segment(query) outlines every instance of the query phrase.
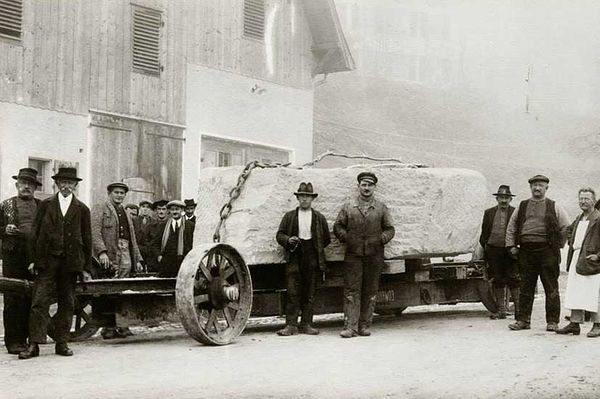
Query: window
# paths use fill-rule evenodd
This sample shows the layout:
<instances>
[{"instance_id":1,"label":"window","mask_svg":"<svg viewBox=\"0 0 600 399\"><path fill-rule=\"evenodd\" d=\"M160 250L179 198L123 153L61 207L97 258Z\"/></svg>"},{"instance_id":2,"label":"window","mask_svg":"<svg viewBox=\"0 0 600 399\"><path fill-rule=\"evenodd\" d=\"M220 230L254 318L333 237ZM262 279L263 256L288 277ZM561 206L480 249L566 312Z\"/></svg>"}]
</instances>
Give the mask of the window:
<instances>
[{"instance_id":1,"label":"window","mask_svg":"<svg viewBox=\"0 0 600 399\"><path fill-rule=\"evenodd\" d=\"M2 36L17 39L21 39L22 8L22 0L0 0L0 36Z\"/></svg>"},{"instance_id":2,"label":"window","mask_svg":"<svg viewBox=\"0 0 600 399\"><path fill-rule=\"evenodd\" d=\"M133 32L132 36L133 40L133 67L134 71L142 72L152 74L159 75L161 70L159 55L160 45L160 31L162 24L160 11L138 6L133 6Z\"/></svg>"},{"instance_id":3,"label":"window","mask_svg":"<svg viewBox=\"0 0 600 399\"><path fill-rule=\"evenodd\" d=\"M220 167L225 167L230 166L232 165L231 160L231 154L227 152L218 152L218 159L217 166Z\"/></svg>"},{"instance_id":4,"label":"window","mask_svg":"<svg viewBox=\"0 0 600 399\"><path fill-rule=\"evenodd\" d=\"M38 179L42 184L37 191L43 194L52 194L53 190L51 176L52 172L51 165L51 161L42 159L33 158L29 158L28 162L28 166L38 171Z\"/></svg>"},{"instance_id":5,"label":"window","mask_svg":"<svg viewBox=\"0 0 600 399\"><path fill-rule=\"evenodd\" d=\"M264 27L265 13L264 0L244 0L243 34L247 37L262 40L264 36Z\"/></svg>"}]
</instances>

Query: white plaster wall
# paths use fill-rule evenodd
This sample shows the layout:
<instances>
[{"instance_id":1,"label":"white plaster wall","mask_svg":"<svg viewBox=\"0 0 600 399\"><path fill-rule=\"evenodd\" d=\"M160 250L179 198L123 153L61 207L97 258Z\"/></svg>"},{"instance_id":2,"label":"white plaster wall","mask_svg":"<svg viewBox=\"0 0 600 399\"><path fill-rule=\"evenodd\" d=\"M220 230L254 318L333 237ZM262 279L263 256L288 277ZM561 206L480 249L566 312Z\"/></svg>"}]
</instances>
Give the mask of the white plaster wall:
<instances>
[{"instance_id":1,"label":"white plaster wall","mask_svg":"<svg viewBox=\"0 0 600 399\"><path fill-rule=\"evenodd\" d=\"M201 135L206 134L251 143L277 147L291 151L290 160L295 164L300 164L310 161L313 156L313 90L292 88L236 74L194 65L188 65L186 93L186 139L184 150L182 192L183 198L195 198L197 194L200 169ZM256 84L259 88L253 94L251 90Z\"/></svg>"},{"instance_id":2,"label":"white plaster wall","mask_svg":"<svg viewBox=\"0 0 600 399\"><path fill-rule=\"evenodd\" d=\"M11 177L21 168L28 167L28 157L74 162L79 162L79 176L84 179L80 184L78 190L79 198L87 203L89 196L89 189L87 185L88 163L88 117L86 116L46 110L9 103L0 102L0 200L15 195L14 181Z\"/></svg>"}]
</instances>

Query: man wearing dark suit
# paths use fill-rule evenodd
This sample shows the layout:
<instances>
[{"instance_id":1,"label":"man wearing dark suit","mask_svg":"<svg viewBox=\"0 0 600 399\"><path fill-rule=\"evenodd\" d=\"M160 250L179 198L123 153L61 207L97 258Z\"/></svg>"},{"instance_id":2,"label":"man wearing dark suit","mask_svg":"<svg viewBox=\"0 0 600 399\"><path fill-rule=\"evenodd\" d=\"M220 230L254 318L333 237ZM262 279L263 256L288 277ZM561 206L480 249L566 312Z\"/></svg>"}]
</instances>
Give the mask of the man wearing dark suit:
<instances>
[{"instance_id":1,"label":"man wearing dark suit","mask_svg":"<svg viewBox=\"0 0 600 399\"><path fill-rule=\"evenodd\" d=\"M482 230L479 242L484 250L484 257L489 267L489 277L494 288L494 292L498 309L496 313L492 314L489 318L496 319L506 319L506 287L508 287L515 302L515 315L518 307L519 287L519 282L517 264L505 246L505 240L507 224L515 208L509 205L513 196L508 185L500 185L497 192L493 194L496 198L498 205L486 210L483 217Z\"/></svg>"},{"instance_id":2,"label":"man wearing dark suit","mask_svg":"<svg viewBox=\"0 0 600 399\"><path fill-rule=\"evenodd\" d=\"M149 231L149 227L152 221L151 215L152 211L151 209L152 203L146 200L142 200L139 204L139 209L138 216L133 219L134 230L140 252L145 264L147 265L150 258L149 251L149 246L150 246L148 238Z\"/></svg>"},{"instance_id":3,"label":"man wearing dark suit","mask_svg":"<svg viewBox=\"0 0 600 399\"><path fill-rule=\"evenodd\" d=\"M153 251L158 254L157 259L157 266L160 277L175 277L186 254L192 249L194 224L183 217L183 213L185 206L184 202L179 200L173 200L168 203L167 208L171 217L158 226L157 231L161 234L155 234L152 243Z\"/></svg>"},{"instance_id":4,"label":"man wearing dark suit","mask_svg":"<svg viewBox=\"0 0 600 399\"><path fill-rule=\"evenodd\" d=\"M32 276L28 270L28 266L32 259L32 228L36 212L40 201L34 197L34 192L41 184L37 179L37 170L29 168L22 168L17 175L12 178L16 180L15 186L18 194L0 203L0 237L2 241L2 272L4 277L30 280ZM31 306L31 299L25 296L5 293L3 314L4 328L4 340L8 353L17 354L26 349L29 332L29 314Z\"/></svg>"},{"instance_id":5,"label":"man wearing dark suit","mask_svg":"<svg viewBox=\"0 0 600 399\"><path fill-rule=\"evenodd\" d=\"M90 209L75 197L73 193L80 179L75 168L59 168L58 174L52 176L60 193L41 202L36 215L32 231L34 235L35 249L34 263L29 266L37 271L29 324L29 347L18 355L20 359L28 359L39 355L39 344L46 342L47 328L49 320L49 307L55 296L58 301L56 320L55 354L72 357L73 353L67 344L73 316L75 297L74 293L77 276L83 274L84 279L88 279L91 266L92 243L91 236Z\"/></svg>"},{"instance_id":6,"label":"man wearing dark suit","mask_svg":"<svg viewBox=\"0 0 600 399\"><path fill-rule=\"evenodd\" d=\"M184 200L185 206L185 219L195 224L196 223L195 208L196 210L197 203L195 203L194 199L186 199Z\"/></svg>"},{"instance_id":7,"label":"man wearing dark suit","mask_svg":"<svg viewBox=\"0 0 600 399\"><path fill-rule=\"evenodd\" d=\"M146 261L146 264L148 271L154 272L158 271L158 264L157 260L159 253L153 244L154 240L159 240L163 232L162 225L169 220L169 213L167 207L168 201L163 199L153 202L152 207L154 214L154 219L146 226L145 233L141 240L142 250L142 255ZM144 254L143 250L144 250L148 253Z\"/></svg>"}]
</instances>

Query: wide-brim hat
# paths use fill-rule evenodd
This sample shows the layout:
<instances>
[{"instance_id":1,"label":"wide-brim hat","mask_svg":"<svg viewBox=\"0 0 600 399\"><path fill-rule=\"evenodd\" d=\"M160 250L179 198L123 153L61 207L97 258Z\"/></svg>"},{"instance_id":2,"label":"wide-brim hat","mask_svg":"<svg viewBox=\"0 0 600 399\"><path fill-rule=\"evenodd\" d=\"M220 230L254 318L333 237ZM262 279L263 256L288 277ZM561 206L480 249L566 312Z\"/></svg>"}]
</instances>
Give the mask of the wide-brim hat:
<instances>
[{"instance_id":1,"label":"wide-brim hat","mask_svg":"<svg viewBox=\"0 0 600 399\"><path fill-rule=\"evenodd\" d=\"M197 204L194 199L185 199L184 202L186 207L189 206L197 206Z\"/></svg>"},{"instance_id":2,"label":"wide-brim hat","mask_svg":"<svg viewBox=\"0 0 600 399\"><path fill-rule=\"evenodd\" d=\"M512 197L516 196L512 194L508 185L500 185L497 192L492 194L492 195L497 196L508 196Z\"/></svg>"},{"instance_id":3,"label":"wide-brim hat","mask_svg":"<svg viewBox=\"0 0 600 399\"><path fill-rule=\"evenodd\" d=\"M129 187L124 183L120 182L114 182L107 185L107 191L111 191L115 188L122 188L127 192L129 191Z\"/></svg>"},{"instance_id":4,"label":"wide-brim hat","mask_svg":"<svg viewBox=\"0 0 600 399\"><path fill-rule=\"evenodd\" d=\"M52 176L52 179L57 180L59 179L64 180L69 180L76 181L78 182L82 180L81 178L77 177L77 170L76 168L68 167L60 167L58 172L56 175Z\"/></svg>"},{"instance_id":5,"label":"wide-brim hat","mask_svg":"<svg viewBox=\"0 0 600 399\"><path fill-rule=\"evenodd\" d=\"M171 200L171 201L167 203L167 209L169 209L173 206L177 206L183 208L185 208L185 204L183 201L179 200Z\"/></svg>"},{"instance_id":6,"label":"wide-brim hat","mask_svg":"<svg viewBox=\"0 0 600 399\"><path fill-rule=\"evenodd\" d=\"M534 183L532 182L540 181L544 182L549 183L549 178L543 175L539 174L532 177L528 180L529 184Z\"/></svg>"},{"instance_id":7,"label":"wide-brim hat","mask_svg":"<svg viewBox=\"0 0 600 399\"><path fill-rule=\"evenodd\" d=\"M366 180L371 182L373 184L377 184L378 180L375 174L371 172L362 172L357 175L357 180L359 183L363 180Z\"/></svg>"},{"instance_id":8,"label":"wide-brim hat","mask_svg":"<svg viewBox=\"0 0 600 399\"><path fill-rule=\"evenodd\" d=\"M312 183L308 182L309 183L301 182L298 189L295 193L293 194L297 196L300 195L307 195L315 197L319 196L317 195L319 194L314 192Z\"/></svg>"},{"instance_id":9,"label":"wide-brim hat","mask_svg":"<svg viewBox=\"0 0 600 399\"><path fill-rule=\"evenodd\" d=\"M153 203L152 204L152 208L153 210L157 208L159 206L166 206L169 202L169 201L162 199L160 200L158 200Z\"/></svg>"},{"instance_id":10,"label":"wide-brim hat","mask_svg":"<svg viewBox=\"0 0 600 399\"><path fill-rule=\"evenodd\" d=\"M23 180L28 181L37 185L37 186L41 186L42 184L37 178L38 171L32 168L24 168L20 169L17 175L11 177L15 180L19 180L19 179Z\"/></svg>"}]
</instances>

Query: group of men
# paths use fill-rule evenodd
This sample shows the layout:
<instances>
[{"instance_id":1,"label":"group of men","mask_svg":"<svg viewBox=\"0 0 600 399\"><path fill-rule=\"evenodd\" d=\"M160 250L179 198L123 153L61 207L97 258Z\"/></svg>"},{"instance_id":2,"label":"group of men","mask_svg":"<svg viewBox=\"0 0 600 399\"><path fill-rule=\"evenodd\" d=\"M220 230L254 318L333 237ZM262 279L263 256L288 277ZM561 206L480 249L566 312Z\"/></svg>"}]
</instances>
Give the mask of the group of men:
<instances>
[{"instance_id":1,"label":"group of men","mask_svg":"<svg viewBox=\"0 0 600 399\"><path fill-rule=\"evenodd\" d=\"M73 317L75 300L75 283L79 277L85 281L94 278L128 278L133 270L157 272L160 277L176 277L183 258L192 248L196 203L192 200L176 200L142 201L139 205L123 203L130 188L120 181L107 185L107 200L90 208L75 197L74 193L80 180L75 168L63 167L52 177L59 192L42 201L35 198L34 193L41 184L34 168L22 168L14 177L17 195L0 203L0 237L2 241L2 267L4 277L35 280L35 288L31 299L15 294L5 294L3 317L5 332L5 345L9 353L18 355L21 360L39 356L39 344L45 344L49 320L49 307L56 298L57 306L54 329L55 353L64 356L74 355L67 343ZM128 328L113 326L102 330L103 338L123 338L131 334Z\"/></svg>"},{"instance_id":2,"label":"group of men","mask_svg":"<svg viewBox=\"0 0 600 399\"><path fill-rule=\"evenodd\" d=\"M509 204L514 196L507 185L501 185L494 195L499 205L486 210L484 214L480 240L497 304L497 312L491 315L491 319L507 319L506 294L507 288L515 303L515 323L508 325L514 331L530 329L532 309L538 277L543 285L545 297L546 331L578 335L586 312L590 314L594 326L586 335L591 338L600 336L600 318L598 314L600 297L600 213L595 207L600 207L600 202L596 202L596 193L591 187L583 187L578 192L578 202L582 211L571 224L565 210L546 196L549 185L549 177L537 175L529 179L531 197L523 201L515 208ZM565 307L571 310L570 323L562 329L558 326L561 308L558 279L560 272L561 250L568 242L567 269L569 273L567 286Z\"/></svg>"}]
</instances>

